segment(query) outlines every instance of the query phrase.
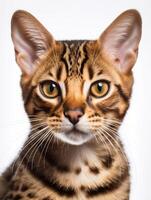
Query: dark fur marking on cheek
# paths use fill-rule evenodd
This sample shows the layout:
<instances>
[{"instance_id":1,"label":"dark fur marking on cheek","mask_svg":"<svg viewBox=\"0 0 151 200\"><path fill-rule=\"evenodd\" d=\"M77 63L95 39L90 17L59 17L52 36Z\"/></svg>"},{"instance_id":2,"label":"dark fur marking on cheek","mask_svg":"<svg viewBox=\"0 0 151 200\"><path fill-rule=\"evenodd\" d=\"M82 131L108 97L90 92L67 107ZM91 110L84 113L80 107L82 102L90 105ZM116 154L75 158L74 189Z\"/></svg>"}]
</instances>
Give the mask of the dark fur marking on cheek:
<instances>
[{"instance_id":1,"label":"dark fur marking on cheek","mask_svg":"<svg viewBox=\"0 0 151 200\"><path fill-rule=\"evenodd\" d=\"M40 98L36 93L33 98L33 100L37 107L41 107L39 106L46 104L44 105L50 106L47 104L50 104Z\"/></svg>"},{"instance_id":2,"label":"dark fur marking on cheek","mask_svg":"<svg viewBox=\"0 0 151 200\"><path fill-rule=\"evenodd\" d=\"M60 119L60 115L56 113L53 113L49 116L54 117L56 117Z\"/></svg>"},{"instance_id":3,"label":"dark fur marking on cheek","mask_svg":"<svg viewBox=\"0 0 151 200\"><path fill-rule=\"evenodd\" d=\"M122 119L124 117L125 113L124 111L124 113L120 113L120 112L119 108L115 107L116 108L111 108L98 105L98 107L101 111L103 114L114 113L115 115L118 119Z\"/></svg>"},{"instance_id":4,"label":"dark fur marking on cheek","mask_svg":"<svg viewBox=\"0 0 151 200\"><path fill-rule=\"evenodd\" d=\"M36 114L43 111L43 112L47 113L51 113L50 112L52 108L52 105L44 101L37 95L35 95L34 99L33 97L33 102L35 107L33 109L34 114Z\"/></svg>"},{"instance_id":5,"label":"dark fur marking on cheek","mask_svg":"<svg viewBox=\"0 0 151 200\"><path fill-rule=\"evenodd\" d=\"M36 115L40 113L41 111L42 113L42 109L40 109L36 107L34 107L33 110L33 115ZM35 104L35 106L36 106L36 105Z\"/></svg>"},{"instance_id":6,"label":"dark fur marking on cheek","mask_svg":"<svg viewBox=\"0 0 151 200\"><path fill-rule=\"evenodd\" d=\"M37 86L31 86L31 83L30 83L25 87L23 89L23 97L25 106L26 106L32 97L33 92L36 87Z\"/></svg>"},{"instance_id":7,"label":"dark fur marking on cheek","mask_svg":"<svg viewBox=\"0 0 151 200\"><path fill-rule=\"evenodd\" d=\"M117 87L118 92L125 102L128 102L129 101L129 97L126 95L121 86L122 85L115 84L116 89Z\"/></svg>"},{"instance_id":8,"label":"dark fur marking on cheek","mask_svg":"<svg viewBox=\"0 0 151 200\"><path fill-rule=\"evenodd\" d=\"M41 112L50 113L51 109L46 107L41 108L40 109L38 108L33 108L33 114L35 115Z\"/></svg>"}]
</instances>

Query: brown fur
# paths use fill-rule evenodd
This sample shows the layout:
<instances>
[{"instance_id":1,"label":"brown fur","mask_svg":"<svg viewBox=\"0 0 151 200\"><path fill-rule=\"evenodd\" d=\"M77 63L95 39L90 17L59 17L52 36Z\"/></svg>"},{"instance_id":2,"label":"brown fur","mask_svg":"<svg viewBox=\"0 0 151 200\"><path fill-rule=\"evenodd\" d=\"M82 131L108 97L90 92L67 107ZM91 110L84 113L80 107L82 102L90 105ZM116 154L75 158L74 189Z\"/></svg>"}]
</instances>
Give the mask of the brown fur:
<instances>
[{"instance_id":1,"label":"brown fur","mask_svg":"<svg viewBox=\"0 0 151 200\"><path fill-rule=\"evenodd\" d=\"M139 36L134 44L128 53L126 47L124 53L117 52L116 44L120 50L131 35L131 26L135 23L138 30L141 26L141 18L136 10L131 10L126 12L116 19L101 36L98 40L90 41L56 41L36 19L28 13L23 11L19 11L14 14L12 21L12 36L16 52L16 60L22 71L21 85L23 93L23 98L25 106L31 125L31 130L28 138L20 154L12 166L13 174L7 180L9 184L9 189L3 200L33 199L40 200L67 200L65 199L82 200L90 199L97 200L128 200L130 187L129 165L121 142L118 133L118 129L129 106L129 101L133 83L132 68L136 60L138 45L141 33L138 31ZM72 145L62 141L62 139L58 139L57 135L66 131L65 123L69 123L69 119L65 113L76 114L77 110L82 116L77 124L82 120L80 128L84 136L88 131L95 137L79 145ZM60 85L61 94L58 97L51 99L44 96L40 89L40 83L45 80L52 80ZM108 81L110 88L107 94L101 98L97 98L92 95L90 88L98 80ZM120 23L126 25L126 19L129 19L129 25L125 30L119 41L115 39L115 43L111 45L110 37L117 34L122 29L118 27ZM28 47L21 46L16 39L16 33L20 35L20 41L24 41L31 49L27 51ZM77 138L79 133L75 133L73 137ZM114 49L112 53L110 52L112 48ZM110 41L110 49L108 42Z\"/></svg>"}]
</instances>

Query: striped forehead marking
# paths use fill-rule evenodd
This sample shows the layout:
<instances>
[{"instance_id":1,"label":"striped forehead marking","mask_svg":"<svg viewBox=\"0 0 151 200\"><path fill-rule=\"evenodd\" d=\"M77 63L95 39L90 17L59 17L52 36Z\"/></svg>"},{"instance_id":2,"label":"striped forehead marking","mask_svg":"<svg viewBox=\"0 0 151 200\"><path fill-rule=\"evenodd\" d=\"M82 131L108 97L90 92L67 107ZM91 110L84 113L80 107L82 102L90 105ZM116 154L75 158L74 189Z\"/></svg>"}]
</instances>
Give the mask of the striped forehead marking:
<instances>
[{"instance_id":1,"label":"striped forehead marking","mask_svg":"<svg viewBox=\"0 0 151 200\"><path fill-rule=\"evenodd\" d=\"M67 71L67 73L69 77L74 75L82 76L83 70L83 68L88 59L87 50L86 52L86 47L87 41L65 41L67 42L63 42L64 46L64 51L62 56L62 60L64 63L66 67Z\"/></svg>"}]
</instances>

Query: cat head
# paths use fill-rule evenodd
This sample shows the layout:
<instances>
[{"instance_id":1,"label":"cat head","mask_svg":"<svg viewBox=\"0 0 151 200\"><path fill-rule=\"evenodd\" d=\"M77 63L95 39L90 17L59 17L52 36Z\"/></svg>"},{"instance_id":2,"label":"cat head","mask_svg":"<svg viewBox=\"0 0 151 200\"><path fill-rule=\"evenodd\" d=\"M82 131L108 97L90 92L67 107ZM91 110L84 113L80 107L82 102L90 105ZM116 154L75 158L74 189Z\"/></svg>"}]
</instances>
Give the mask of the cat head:
<instances>
[{"instance_id":1,"label":"cat head","mask_svg":"<svg viewBox=\"0 0 151 200\"><path fill-rule=\"evenodd\" d=\"M139 14L136 10L128 10L116 18L113 22L101 35L97 40L87 41L89 40L79 41L56 41L54 38L34 16L25 11L19 11L15 12L12 18L12 38L15 50L16 60L22 72L21 83L25 108L32 125L32 132L37 132L42 135L45 134L46 140L50 138L73 145L80 145L93 140L106 140L111 137L116 137L116 132L126 112L129 105L129 100L131 93L133 81L132 73L132 69L136 61L138 53L138 47L141 36L141 18Z\"/></svg>"}]
</instances>

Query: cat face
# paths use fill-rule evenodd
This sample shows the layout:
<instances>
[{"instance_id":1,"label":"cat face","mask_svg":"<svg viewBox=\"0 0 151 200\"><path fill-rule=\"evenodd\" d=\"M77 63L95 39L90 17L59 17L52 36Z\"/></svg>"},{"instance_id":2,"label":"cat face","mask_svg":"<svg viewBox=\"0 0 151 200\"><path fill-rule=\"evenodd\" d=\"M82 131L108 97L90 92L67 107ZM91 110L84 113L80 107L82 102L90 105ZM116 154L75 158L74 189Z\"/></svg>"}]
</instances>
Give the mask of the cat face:
<instances>
[{"instance_id":1,"label":"cat face","mask_svg":"<svg viewBox=\"0 0 151 200\"><path fill-rule=\"evenodd\" d=\"M81 145L88 142L95 141L103 142L117 137L116 132L125 114L129 104L133 79L131 70L136 60L141 33L141 20L137 11L133 10L129 10L118 17L103 33L98 40L90 41L55 41L51 34L31 15L24 11L17 11L12 18L12 38L14 43L16 55L16 59L23 73L21 83L25 108L32 124L32 131L38 131L39 134L45 134L45 139L52 139L73 145Z\"/></svg>"}]
</instances>

